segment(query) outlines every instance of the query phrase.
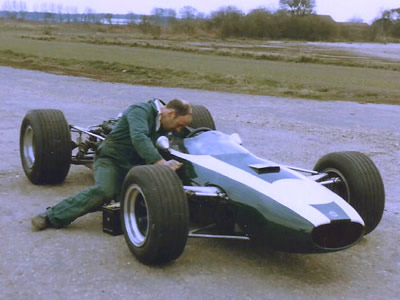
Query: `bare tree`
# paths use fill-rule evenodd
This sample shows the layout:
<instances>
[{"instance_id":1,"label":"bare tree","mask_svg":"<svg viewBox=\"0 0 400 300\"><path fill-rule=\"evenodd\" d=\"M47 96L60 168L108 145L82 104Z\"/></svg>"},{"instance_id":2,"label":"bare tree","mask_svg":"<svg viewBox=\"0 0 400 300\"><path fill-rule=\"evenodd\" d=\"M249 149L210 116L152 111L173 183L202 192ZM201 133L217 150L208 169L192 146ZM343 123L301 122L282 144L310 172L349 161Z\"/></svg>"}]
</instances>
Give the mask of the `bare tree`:
<instances>
[{"instance_id":1,"label":"bare tree","mask_svg":"<svg viewBox=\"0 0 400 300\"><path fill-rule=\"evenodd\" d=\"M14 19L18 18L17 17L17 10L18 12L17 3L16 1L11 1L7 0L3 3L2 7L2 11L3 9L6 13L7 18Z\"/></svg>"},{"instance_id":2,"label":"bare tree","mask_svg":"<svg viewBox=\"0 0 400 300\"><path fill-rule=\"evenodd\" d=\"M164 16L165 9L161 8L153 8L151 12L151 18L155 24L161 24L163 20Z\"/></svg>"},{"instance_id":3,"label":"bare tree","mask_svg":"<svg viewBox=\"0 0 400 300\"><path fill-rule=\"evenodd\" d=\"M241 35L243 27L242 25L244 17L244 13L236 7L232 6L228 6L226 7L221 7L218 11L212 12L210 19L210 27L217 31L219 33L220 37L225 38L230 36L237 37Z\"/></svg>"},{"instance_id":4,"label":"bare tree","mask_svg":"<svg viewBox=\"0 0 400 300\"><path fill-rule=\"evenodd\" d=\"M133 25L135 25L137 22L137 18L136 14L130 11L131 12L128 12L127 16L128 22L128 24Z\"/></svg>"},{"instance_id":5,"label":"bare tree","mask_svg":"<svg viewBox=\"0 0 400 300\"><path fill-rule=\"evenodd\" d=\"M55 3L50 3L48 8L51 15L51 22L56 22L56 17L57 7Z\"/></svg>"},{"instance_id":6,"label":"bare tree","mask_svg":"<svg viewBox=\"0 0 400 300\"><path fill-rule=\"evenodd\" d=\"M88 7L87 7L84 12L83 17L84 18L83 21L85 23L94 23L96 22L96 18L95 11L92 9Z\"/></svg>"},{"instance_id":7,"label":"bare tree","mask_svg":"<svg viewBox=\"0 0 400 300\"><path fill-rule=\"evenodd\" d=\"M72 10L73 9L69 6L68 6L64 8L64 13L66 22L69 23L71 22L72 18L71 14Z\"/></svg>"},{"instance_id":8,"label":"bare tree","mask_svg":"<svg viewBox=\"0 0 400 300\"><path fill-rule=\"evenodd\" d=\"M196 16L198 12L196 9L190 6L184 6L180 11L180 17L183 19L192 19L196 18Z\"/></svg>"},{"instance_id":9,"label":"bare tree","mask_svg":"<svg viewBox=\"0 0 400 300\"><path fill-rule=\"evenodd\" d=\"M295 15L306 15L311 14L314 12L315 4L315 0L281 0L279 1L280 5L281 9L282 9L289 12L290 14Z\"/></svg>"},{"instance_id":10,"label":"bare tree","mask_svg":"<svg viewBox=\"0 0 400 300\"><path fill-rule=\"evenodd\" d=\"M171 19L172 18L176 18L177 14L175 10L173 9L165 9L164 12L164 16L165 16Z\"/></svg>"},{"instance_id":11,"label":"bare tree","mask_svg":"<svg viewBox=\"0 0 400 300\"><path fill-rule=\"evenodd\" d=\"M41 3L40 6L40 11L44 13L44 21L46 22L50 22L52 17L52 15L48 6L48 3Z\"/></svg>"},{"instance_id":12,"label":"bare tree","mask_svg":"<svg viewBox=\"0 0 400 300\"><path fill-rule=\"evenodd\" d=\"M392 9L384 11L379 19L374 21L373 25L374 35L375 36L379 34L385 36L383 37L391 36L396 38L400 38L400 8L395 8L397 9Z\"/></svg>"},{"instance_id":13,"label":"bare tree","mask_svg":"<svg viewBox=\"0 0 400 300\"><path fill-rule=\"evenodd\" d=\"M68 8L70 19L71 20L72 18L72 22L75 23L79 22L78 9L78 8L73 6L69 6Z\"/></svg>"},{"instance_id":14,"label":"bare tree","mask_svg":"<svg viewBox=\"0 0 400 300\"><path fill-rule=\"evenodd\" d=\"M113 14L109 13L106 13L104 16L104 17L108 23L109 24L111 25L112 23Z\"/></svg>"},{"instance_id":15,"label":"bare tree","mask_svg":"<svg viewBox=\"0 0 400 300\"><path fill-rule=\"evenodd\" d=\"M162 8L153 8L151 12L152 20L153 18L154 23L159 24L165 23L169 23L171 20L176 18L176 12L174 9Z\"/></svg>"},{"instance_id":16,"label":"bare tree","mask_svg":"<svg viewBox=\"0 0 400 300\"><path fill-rule=\"evenodd\" d=\"M59 23L63 23L64 21L63 6L62 4L57 4L57 11L58 19Z\"/></svg>"}]
</instances>

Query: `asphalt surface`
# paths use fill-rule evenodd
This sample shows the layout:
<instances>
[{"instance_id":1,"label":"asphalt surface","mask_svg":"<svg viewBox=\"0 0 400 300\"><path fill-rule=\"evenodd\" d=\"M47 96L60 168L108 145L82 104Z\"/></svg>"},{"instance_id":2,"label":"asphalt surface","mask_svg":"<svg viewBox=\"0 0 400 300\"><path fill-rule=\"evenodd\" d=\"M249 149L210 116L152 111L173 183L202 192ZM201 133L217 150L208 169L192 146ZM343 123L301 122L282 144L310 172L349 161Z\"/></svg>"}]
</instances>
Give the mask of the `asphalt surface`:
<instances>
[{"instance_id":1,"label":"asphalt surface","mask_svg":"<svg viewBox=\"0 0 400 300\"><path fill-rule=\"evenodd\" d=\"M0 144L2 152L0 163L0 299L135 299L390 299L399 299L400 259L398 247L400 238L399 206L400 106L350 103L340 101L324 102L178 89L127 85L99 82L83 78L55 75L39 72L0 67ZM66 229L33 232L30 223L32 216L63 199L93 184L92 171L82 166L73 166L65 182L56 186L34 186L27 180L20 165L19 150L19 126L28 109L47 108L62 109L70 124L85 126L96 124L115 116L127 106L135 102L146 101L154 97L169 100L175 97L184 98L196 104L202 104L209 108L214 117L218 129L227 133L239 132L246 148L260 156L282 163L309 168L323 155L333 151L356 150L368 154L378 166L384 180L386 192L386 209L381 224L357 245L343 252L315 255L289 254L252 246L249 242L196 239L189 239L183 255L173 263L160 267L150 267L140 264L131 254L122 236L113 237L102 232L101 213L93 213L79 219Z\"/></svg>"}]
</instances>

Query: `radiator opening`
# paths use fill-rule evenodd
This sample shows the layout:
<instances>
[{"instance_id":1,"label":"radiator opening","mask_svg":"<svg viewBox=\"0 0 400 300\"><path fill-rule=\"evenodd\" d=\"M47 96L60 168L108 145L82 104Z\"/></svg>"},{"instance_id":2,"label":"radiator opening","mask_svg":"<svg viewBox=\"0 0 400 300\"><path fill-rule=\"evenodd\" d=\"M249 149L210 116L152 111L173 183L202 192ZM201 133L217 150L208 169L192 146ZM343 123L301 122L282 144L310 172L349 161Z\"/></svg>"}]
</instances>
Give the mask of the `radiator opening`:
<instances>
[{"instance_id":1,"label":"radiator opening","mask_svg":"<svg viewBox=\"0 0 400 300\"><path fill-rule=\"evenodd\" d=\"M313 229L312 236L313 242L318 246L322 248L326 248L335 249L343 248L351 245L359 240L363 236L363 232L364 228L361 224L348 221L340 221L338 222L332 222L332 223L319 226Z\"/></svg>"}]
</instances>

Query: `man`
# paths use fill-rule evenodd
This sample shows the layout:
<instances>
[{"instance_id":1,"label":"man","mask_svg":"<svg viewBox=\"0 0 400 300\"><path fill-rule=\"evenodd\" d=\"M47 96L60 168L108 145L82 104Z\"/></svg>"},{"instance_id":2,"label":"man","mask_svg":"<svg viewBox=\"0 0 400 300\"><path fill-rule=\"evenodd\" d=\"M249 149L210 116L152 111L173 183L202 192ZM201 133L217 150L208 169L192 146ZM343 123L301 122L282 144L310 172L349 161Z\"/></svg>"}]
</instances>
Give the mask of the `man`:
<instances>
[{"instance_id":1,"label":"man","mask_svg":"<svg viewBox=\"0 0 400 300\"><path fill-rule=\"evenodd\" d=\"M42 230L49 227L61 228L68 225L77 218L89 212L97 210L106 203L117 198L126 174L133 166L144 164L166 165L175 171L180 168L182 164L174 160L165 161L154 145L158 137L165 135L169 132L178 132L190 124L192 120L192 109L190 104L184 100L174 99L164 106L158 98L145 103L136 104L127 108L110 133L97 149L94 165L94 173L95 185L76 195L65 199L32 219L32 225L35 230Z\"/></svg>"}]
</instances>

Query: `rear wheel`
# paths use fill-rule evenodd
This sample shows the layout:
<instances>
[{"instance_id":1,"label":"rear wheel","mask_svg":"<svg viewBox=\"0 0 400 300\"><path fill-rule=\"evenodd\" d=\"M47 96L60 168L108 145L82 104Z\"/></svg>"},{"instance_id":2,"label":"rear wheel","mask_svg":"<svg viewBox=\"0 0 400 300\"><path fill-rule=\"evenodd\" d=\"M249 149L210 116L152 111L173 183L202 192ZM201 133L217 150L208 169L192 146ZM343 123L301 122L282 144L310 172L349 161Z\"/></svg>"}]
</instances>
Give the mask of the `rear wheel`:
<instances>
[{"instance_id":1,"label":"rear wheel","mask_svg":"<svg viewBox=\"0 0 400 300\"><path fill-rule=\"evenodd\" d=\"M68 173L70 167L72 151L71 146L71 137L69 127L64 115L60 110L44 109L32 110L25 115L20 130L20 154L23 170L30 181L35 184L55 184L63 182Z\"/></svg>"},{"instance_id":2,"label":"rear wheel","mask_svg":"<svg viewBox=\"0 0 400 300\"><path fill-rule=\"evenodd\" d=\"M360 215L363 219L365 223L365 234L367 234L375 229L382 217L384 209L385 201L384 185L380 174L377 168L371 159L363 153L357 152L338 152L325 155L317 162L314 168L317 172L327 173L329 178L340 178L339 182L333 183L326 186L347 201Z\"/></svg>"},{"instance_id":3,"label":"rear wheel","mask_svg":"<svg viewBox=\"0 0 400 300\"><path fill-rule=\"evenodd\" d=\"M205 106L201 105L192 105L193 118L190 127L194 128L194 129L203 127L208 128L212 130L216 130L216 127L212 116L209 111Z\"/></svg>"},{"instance_id":4,"label":"rear wheel","mask_svg":"<svg viewBox=\"0 0 400 300\"><path fill-rule=\"evenodd\" d=\"M188 138L193 137L203 132L211 131L212 129L205 127L198 127L200 128L193 129L186 137Z\"/></svg>"},{"instance_id":5,"label":"rear wheel","mask_svg":"<svg viewBox=\"0 0 400 300\"><path fill-rule=\"evenodd\" d=\"M175 172L165 166L146 165L132 168L126 177L122 188L121 213L121 221L125 239L130 250L138 260L145 264L160 264L169 262L179 257L182 253L187 242L189 216L188 205L182 184Z\"/></svg>"}]
</instances>

